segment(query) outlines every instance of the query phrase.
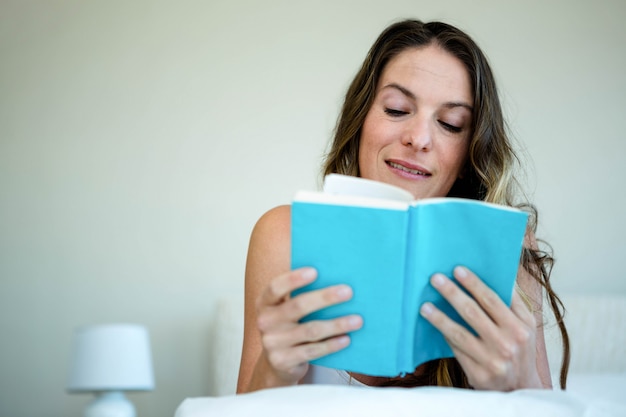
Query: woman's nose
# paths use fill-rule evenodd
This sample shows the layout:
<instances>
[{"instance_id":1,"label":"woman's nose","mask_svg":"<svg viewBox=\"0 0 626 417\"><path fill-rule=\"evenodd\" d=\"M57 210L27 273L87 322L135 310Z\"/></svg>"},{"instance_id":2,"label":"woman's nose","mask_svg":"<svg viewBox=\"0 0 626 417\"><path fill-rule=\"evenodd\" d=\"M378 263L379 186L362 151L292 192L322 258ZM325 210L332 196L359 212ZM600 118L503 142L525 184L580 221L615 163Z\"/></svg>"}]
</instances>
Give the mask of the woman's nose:
<instances>
[{"instance_id":1,"label":"woman's nose","mask_svg":"<svg viewBox=\"0 0 626 417\"><path fill-rule=\"evenodd\" d=\"M407 121L407 125L403 135L402 142L404 145L413 147L418 151L429 151L432 146L432 128L429 122L426 118L416 115L411 121Z\"/></svg>"}]
</instances>

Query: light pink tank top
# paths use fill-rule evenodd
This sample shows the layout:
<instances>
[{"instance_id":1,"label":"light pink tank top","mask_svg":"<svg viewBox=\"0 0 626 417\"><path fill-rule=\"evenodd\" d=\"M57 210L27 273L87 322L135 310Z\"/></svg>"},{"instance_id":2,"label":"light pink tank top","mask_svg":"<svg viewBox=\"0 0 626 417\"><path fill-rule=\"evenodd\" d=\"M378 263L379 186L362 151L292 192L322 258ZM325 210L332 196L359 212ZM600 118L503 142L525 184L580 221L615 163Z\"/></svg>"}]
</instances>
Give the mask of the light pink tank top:
<instances>
[{"instance_id":1,"label":"light pink tank top","mask_svg":"<svg viewBox=\"0 0 626 417\"><path fill-rule=\"evenodd\" d=\"M367 386L354 378L353 378L345 371L338 370L314 365L310 365L307 373L301 382L301 384L319 384L336 385Z\"/></svg>"}]
</instances>

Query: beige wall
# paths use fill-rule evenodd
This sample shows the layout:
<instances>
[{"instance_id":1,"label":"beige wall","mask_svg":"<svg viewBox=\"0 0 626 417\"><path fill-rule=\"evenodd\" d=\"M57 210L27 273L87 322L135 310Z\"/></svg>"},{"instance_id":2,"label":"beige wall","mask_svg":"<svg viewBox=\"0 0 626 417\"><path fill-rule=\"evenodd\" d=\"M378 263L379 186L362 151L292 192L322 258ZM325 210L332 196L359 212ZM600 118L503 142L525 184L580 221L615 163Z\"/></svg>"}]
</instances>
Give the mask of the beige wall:
<instances>
[{"instance_id":1,"label":"beige wall","mask_svg":"<svg viewBox=\"0 0 626 417\"><path fill-rule=\"evenodd\" d=\"M141 416L168 417L185 397L216 393L210 361L210 331L217 297L242 291L247 240L255 219L272 206L288 202L296 189L316 187L319 162L334 123L341 96L379 30L397 18L443 19L469 31L483 47L495 68L512 128L529 156L529 189L543 220L539 235L553 244L558 262L554 272L554 285L559 291L573 293L626 293L626 281L618 264L626 253L626 223L623 219L626 141L623 119L626 112L626 4L622 1L464 1L244 1L15 1L0 0L0 416L78 416L89 397L64 393L68 351L72 328L81 324L116 321L141 322L149 327L153 341L157 391L133 396Z\"/></svg>"}]
</instances>

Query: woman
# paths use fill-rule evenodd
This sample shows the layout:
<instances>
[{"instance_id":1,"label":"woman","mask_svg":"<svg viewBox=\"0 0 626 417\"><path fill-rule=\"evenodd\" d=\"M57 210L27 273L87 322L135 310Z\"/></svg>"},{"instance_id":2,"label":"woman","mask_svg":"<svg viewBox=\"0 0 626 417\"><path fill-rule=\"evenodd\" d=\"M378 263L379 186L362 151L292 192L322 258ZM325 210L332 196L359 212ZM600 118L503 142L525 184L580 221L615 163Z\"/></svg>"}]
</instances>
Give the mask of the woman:
<instances>
[{"instance_id":1,"label":"woman","mask_svg":"<svg viewBox=\"0 0 626 417\"><path fill-rule=\"evenodd\" d=\"M480 50L466 34L448 24L408 20L391 25L378 38L348 90L338 123L333 143L325 162L323 172L359 176L400 186L419 198L457 196L512 206L515 181L512 173L515 156L507 137L494 79L486 59ZM561 386L565 386L569 353L567 334L562 319L562 305L550 287L549 276L552 258L539 250L534 236L535 224L530 224L517 279L518 286L509 309L472 271L462 267L455 268L454 275L460 286L441 274L434 274L430 282L475 330L476 335L467 331L429 303L423 305L419 312L445 336L455 354L455 358L432 361L418 367L413 374L395 378L385 378L356 374L349 375L349 381L375 386L397 385L402 386L439 385L498 390L552 387L543 334L542 300L545 293L562 333L564 346ZM349 300L353 294L348 286L339 285L290 297L292 291L308 284L316 278L316 271L310 267L290 271L290 207L282 206L271 210L259 220L252 233L247 261L244 342L237 392L309 382L326 381L321 370L307 362L344 348L350 343L348 333L359 329L363 323L358 315L301 324L298 320L311 312Z\"/></svg>"}]
</instances>

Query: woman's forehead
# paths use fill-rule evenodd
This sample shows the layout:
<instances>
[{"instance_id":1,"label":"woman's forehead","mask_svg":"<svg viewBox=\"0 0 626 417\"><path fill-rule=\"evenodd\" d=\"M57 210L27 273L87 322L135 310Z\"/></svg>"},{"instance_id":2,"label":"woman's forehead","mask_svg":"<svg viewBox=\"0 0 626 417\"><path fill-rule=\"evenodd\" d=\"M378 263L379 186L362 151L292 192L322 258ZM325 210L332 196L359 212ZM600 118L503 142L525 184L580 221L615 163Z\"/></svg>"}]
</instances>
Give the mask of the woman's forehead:
<instances>
[{"instance_id":1,"label":"woman's forehead","mask_svg":"<svg viewBox=\"0 0 626 417\"><path fill-rule=\"evenodd\" d=\"M423 95L436 96L446 101L473 104L473 91L468 73L462 61L440 47L435 45L430 45L425 47L405 49L389 61L382 72L377 88L378 92L390 85L402 86L400 90L404 89L408 96L418 97Z\"/></svg>"}]
</instances>

